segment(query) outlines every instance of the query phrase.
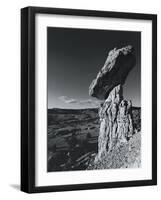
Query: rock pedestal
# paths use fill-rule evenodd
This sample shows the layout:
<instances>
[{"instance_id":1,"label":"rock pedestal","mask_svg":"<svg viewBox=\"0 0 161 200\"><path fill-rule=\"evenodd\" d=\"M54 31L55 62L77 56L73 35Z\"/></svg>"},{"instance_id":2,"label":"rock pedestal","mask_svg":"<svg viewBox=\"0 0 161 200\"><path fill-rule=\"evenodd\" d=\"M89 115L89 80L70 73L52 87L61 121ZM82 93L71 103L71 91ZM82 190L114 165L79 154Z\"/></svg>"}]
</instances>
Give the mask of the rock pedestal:
<instances>
[{"instance_id":1,"label":"rock pedestal","mask_svg":"<svg viewBox=\"0 0 161 200\"><path fill-rule=\"evenodd\" d=\"M120 49L115 48L109 52L108 56L103 67L99 72L96 77L92 82L89 88L89 95L105 101L100 108L99 112L100 122L100 129L98 141L98 153L95 160L101 160L108 153L114 148L122 143L126 143L133 134L132 111L132 105L131 101L128 101L123 98L123 89L122 87L125 82L127 77L129 73L135 65L136 60L133 47L129 45Z\"/></svg>"}]
</instances>

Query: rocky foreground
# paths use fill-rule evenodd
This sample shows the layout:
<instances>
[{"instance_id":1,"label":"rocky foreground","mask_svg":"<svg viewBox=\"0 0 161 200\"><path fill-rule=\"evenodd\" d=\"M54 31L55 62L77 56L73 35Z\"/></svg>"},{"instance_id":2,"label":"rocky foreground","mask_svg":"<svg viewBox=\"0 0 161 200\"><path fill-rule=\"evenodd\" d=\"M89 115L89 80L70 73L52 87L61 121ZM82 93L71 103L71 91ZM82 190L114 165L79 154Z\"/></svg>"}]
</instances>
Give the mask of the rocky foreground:
<instances>
[{"instance_id":1,"label":"rocky foreground","mask_svg":"<svg viewBox=\"0 0 161 200\"><path fill-rule=\"evenodd\" d=\"M102 160L96 161L94 159L95 157L93 156L93 160L92 158L87 169L93 170L94 169L108 169L127 168L139 168L141 165L141 134L139 131L138 133L136 132L127 143L123 143L118 146L119 147L114 148L111 152L107 153L107 155L103 157L102 156Z\"/></svg>"}]
</instances>

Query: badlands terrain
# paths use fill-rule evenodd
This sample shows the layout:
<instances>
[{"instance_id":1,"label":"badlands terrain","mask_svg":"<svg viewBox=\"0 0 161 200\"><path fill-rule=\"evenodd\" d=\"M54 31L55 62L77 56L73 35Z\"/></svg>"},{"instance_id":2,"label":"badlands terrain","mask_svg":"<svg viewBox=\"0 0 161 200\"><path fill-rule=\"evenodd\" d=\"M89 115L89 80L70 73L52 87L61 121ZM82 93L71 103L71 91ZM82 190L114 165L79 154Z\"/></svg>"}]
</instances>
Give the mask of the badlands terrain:
<instances>
[{"instance_id":1,"label":"badlands terrain","mask_svg":"<svg viewBox=\"0 0 161 200\"><path fill-rule=\"evenodd\" d=\"M47 164L48 168L48 172L57 171L64 171L94 169L114 168L129 167L129 163L137 156L139 156L140 150L140 145L141 137L140 133L141 125L141 119L140 117L141 113L141 109L138 107L132 107L133 124L134 130L134 134L128 143L121 146L117 149L109 154L103 163L97 163L95 166L93 163L94 157L96 156L98 149L98 138L100 122L99 121L98 108L88 109L60 109L58 108L48 109L48 132L47 136L48 144L48 159ZM120 162L118 161L118 157L123 160ZM128 159L132 159L129 162ZM127 161L124 160L127 159Z\"/></svg>"}]
</instances>

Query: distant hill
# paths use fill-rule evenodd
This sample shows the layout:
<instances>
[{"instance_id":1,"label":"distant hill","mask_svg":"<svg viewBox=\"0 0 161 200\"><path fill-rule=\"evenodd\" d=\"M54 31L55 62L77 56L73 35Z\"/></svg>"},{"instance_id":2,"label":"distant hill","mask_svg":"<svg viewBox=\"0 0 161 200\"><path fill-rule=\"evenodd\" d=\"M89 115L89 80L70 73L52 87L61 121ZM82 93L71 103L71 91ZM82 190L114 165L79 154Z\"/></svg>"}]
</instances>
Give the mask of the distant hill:
<instances>
[{"instance_id":1,"label":"distant hill","mask_svg":"<svg viewBox=\"0 0 161 200\"><path fill-rule=\"evenodd\" d=\"M83 114L93 113L97 114L98 112L98 108L93 108L79 109L67 109L55 108L51 108L53 109L48 109L48 113L49 115L52 114L74 114L78 115Z\"/></svg>"},{"instance_id":2,"label":"distant hill","mask_svg":"<svg viewBox=\"0 0 161 200\"><path fill-rule=\"evenodd\" d=\"M68 122L75 120L73 123L77 121L78 122L83 120L87 121L87 119L99 119L98 112L98 108L94 108L80 109L67 109L55 108L51 108L53 109L48 109L48 126L52 125L56 123L60 123L63 122L63 123L68 120ZM141 123L141 117L140 119L141 112L141 108L139 107L132 107L133 121L134 119L134 126L138 129Z\"/></svg>"}]
</instances>

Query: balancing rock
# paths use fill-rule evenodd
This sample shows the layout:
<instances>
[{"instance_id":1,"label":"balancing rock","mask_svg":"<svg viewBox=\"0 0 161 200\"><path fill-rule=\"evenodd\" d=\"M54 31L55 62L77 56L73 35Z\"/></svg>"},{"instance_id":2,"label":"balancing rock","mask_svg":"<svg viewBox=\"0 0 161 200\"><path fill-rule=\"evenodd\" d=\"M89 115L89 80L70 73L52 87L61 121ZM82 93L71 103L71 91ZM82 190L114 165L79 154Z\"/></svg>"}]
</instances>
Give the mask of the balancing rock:
<instances>
[{"instance_id":1,"label":"balancing rock","mask_svg":"<svg viewBox=\"0 0 161 200\"><path fill-rule=\"evenodd\" d=\"M108 97L108 95L112 89L116 86L120 84L123 85L126 79L126 78L133 67L135 66L136 60L133 47L129 45L120 49L117 49L115 48L109 52L108 56L103 67L99 72L97 76L92 82L89 88L89 95L93 97L95 97L99 99L104 100Z\"/></svg>"},{"instance_id":2,"label":"balancing rock","mask_svg":"<svg viewBox=\"0 0 161 200\"><path fill-rule=\"evenodd\" d=\"M109 53L105 63L103 67L98 74L95 80L94 79L89 88L89 93L90 95L99 99L104 99L104 103L100 107L99 111L100 123L100 128L98 140L98 153L95 159L97 161L103 159L106 154L123 143L127 142L133 134L132 106L132 102L124 99L123 94L123 85L131 69L135 66L136 60L133 47L131 46L127 46L120 49L115 48L111 51Z\"/></svg>"}]
</instances>

